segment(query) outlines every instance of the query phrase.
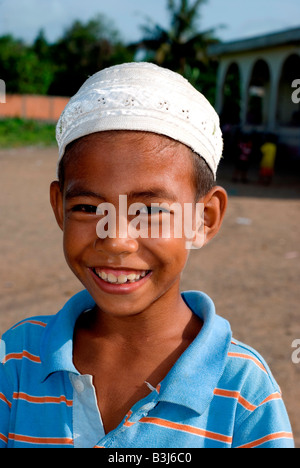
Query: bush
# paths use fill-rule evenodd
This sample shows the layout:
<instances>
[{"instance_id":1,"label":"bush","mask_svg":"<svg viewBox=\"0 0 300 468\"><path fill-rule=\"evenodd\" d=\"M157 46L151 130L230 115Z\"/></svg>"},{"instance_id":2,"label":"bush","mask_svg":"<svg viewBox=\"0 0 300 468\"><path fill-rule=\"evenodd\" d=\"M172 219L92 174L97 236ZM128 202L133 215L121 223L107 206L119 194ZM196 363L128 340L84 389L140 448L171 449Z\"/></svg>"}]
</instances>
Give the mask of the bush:
<instances>
[{"instance_id":1,"label":"bush","mask_svg":"<svg viewBox=\"0 0 300 468\"><path fill-rule=\"evenodd\" d=\"M4 148L37 145L49 146L55 144L55 125L53 124L45 123L32 120L25 120L18 118L8 119L0 120L0 147Z\"/></svg>"}]
</instances>

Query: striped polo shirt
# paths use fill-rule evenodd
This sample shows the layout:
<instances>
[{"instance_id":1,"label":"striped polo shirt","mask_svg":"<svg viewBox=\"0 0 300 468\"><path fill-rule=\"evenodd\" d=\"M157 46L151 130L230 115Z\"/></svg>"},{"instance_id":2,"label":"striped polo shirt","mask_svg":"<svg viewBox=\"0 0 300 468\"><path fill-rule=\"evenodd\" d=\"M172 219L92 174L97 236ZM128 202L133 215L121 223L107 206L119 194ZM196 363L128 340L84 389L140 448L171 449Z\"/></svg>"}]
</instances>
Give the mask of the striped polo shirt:
<instances>
[{"instance_id":1,"label":"striped polo shirt","mask_svg":"<svg viewBox=\"0 0 300 468\"><path fill-rule=\"evenodd\" d=\"M94 302L87 291L82 291L70 299L60 312L53 316L42 316L24 320L4 334L0 343L0 448L75 448L80 446L100 448L248 448L256 447L271 448L286 448L294 446L290 424L279 388L266 364L259 354L247 346L233 339L228 321L216 315L213 302L204 293L192 291L183 293L183 298L192 311L202 319L203 326L199 334L156 388L149 386L149 394L134 405L116 429L105 434L97 405L91 376L80 376L72 361L74 327L79 315L94 307Z\"/></svg>"}]
</instances>

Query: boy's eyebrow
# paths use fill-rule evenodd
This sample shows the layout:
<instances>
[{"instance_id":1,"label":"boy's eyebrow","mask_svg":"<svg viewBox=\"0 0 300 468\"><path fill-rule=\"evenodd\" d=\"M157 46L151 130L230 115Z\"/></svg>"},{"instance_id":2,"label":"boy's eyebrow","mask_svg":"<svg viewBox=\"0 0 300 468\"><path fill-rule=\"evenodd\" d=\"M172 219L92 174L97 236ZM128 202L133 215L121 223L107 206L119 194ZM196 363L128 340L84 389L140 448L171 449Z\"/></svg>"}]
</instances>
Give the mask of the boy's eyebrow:
<instances>
[{"instance_id":1,"label":"boy's eyebrow","mask_svg":"<svg viewBox=\"0 0 300 468\"><path fill-rule=\"evenodd\" d=\"M80 187L76 187L72 188L66 190L65 198L66 200L78 197L86 197L95 198L104 199L104 196L98 193L91 191L85 189L79 186Z\"/></svg>"},{"instance_id":2,"label":"boy's eyebrow","mask_svg":"<svg viewBox=\"0 0 300 468\"><path fill-rule=\"evenodd\" d=\"M152 199L154 198L163 199L175 202L177 199L176 195L163 188L152 188L142 191L133 191L127 194L127 197L130 199L144 198L145 199ZM103 200L105 199L104 195L102 194L91 191L79 186L67 189L65 197L66 201L67 200L78 197L84 197L97 198Z\"/></svg>"},{"instance_id":3,"label":"boy's eyebrow","mask_svg":"<svg viewBox=\"0 0 300 468\"><path fill-rule=\"evenodd\" d=\"M173 193L168 191L163 188L150 188L150 189L143 191L133 191L128 194L129 199L139 198L154 199L152 198L164 199L175 202L177 199L176 194Z\"/></svg>"}]
</instances>

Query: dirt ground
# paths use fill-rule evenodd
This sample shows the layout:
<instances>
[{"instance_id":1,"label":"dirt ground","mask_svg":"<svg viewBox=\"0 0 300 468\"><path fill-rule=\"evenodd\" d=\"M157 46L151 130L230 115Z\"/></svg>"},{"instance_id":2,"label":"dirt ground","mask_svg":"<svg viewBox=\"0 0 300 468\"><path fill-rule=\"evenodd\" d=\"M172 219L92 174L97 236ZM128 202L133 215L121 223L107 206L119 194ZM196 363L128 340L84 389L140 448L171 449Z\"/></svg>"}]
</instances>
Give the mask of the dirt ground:
<instances>
[{"instance_id":1,"label":"dirt ground","mask_svg":"<svg viewBox=\"0 0 300 468\"><path fill-rule=\"evenodd\" d=\"M216 304L217 312L230 321L235 338L244 342L258 350L269 364L282 390L293 428L297 447L300 447L300 364L292 363L292 342L300 337L300 243L299 217L300 213L300 179L295 176L276 177L271 187L260 187L255 183L256 173L252 177L253 182L247 185L231 184L231 171L221 166L220 183L227 189L229 196L229 206L221 232L209 245L199 251L192 251L188 265L183 275L182 289L199 289L210 295ZM57 148L27 148L20 150L0 150L0 239L1 266L0 273L0 334L17 321L30 316L56 313L71 295L82 289L77 279L73 277L65 263L62 251L62 235L55 222L49 203L49 184L55 177Z\"/></svg>"}]
</instances>

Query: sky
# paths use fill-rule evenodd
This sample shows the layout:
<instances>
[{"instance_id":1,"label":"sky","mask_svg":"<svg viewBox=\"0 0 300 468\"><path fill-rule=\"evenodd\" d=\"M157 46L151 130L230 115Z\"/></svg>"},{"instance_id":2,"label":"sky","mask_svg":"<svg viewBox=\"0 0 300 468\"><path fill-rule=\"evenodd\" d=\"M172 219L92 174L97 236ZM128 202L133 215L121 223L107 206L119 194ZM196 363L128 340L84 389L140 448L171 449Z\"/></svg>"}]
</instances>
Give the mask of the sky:
<instances>
[{"instance_id":1,"label":"sky","mask_svg":"<svg viewBox=\"0 0 300 468\"><path fill-rule=\"evenodd\" d=\"M89 20L99 13L105 14L111 20L119 31L123 40L127 42L138 40L142 37L140 26L146 22L145 18L149 18L165 27L168 25L168 16L166 6L167 0L0 0L0 35L10 34L27 42L32 42L40 29L44 29L48 41L53 43L76 18L84 22ZM230 41L300 26L300 0L208 0L201 10L200 31L216 27L217 37L223 41Z\"/></svg>"}]
</instances>

